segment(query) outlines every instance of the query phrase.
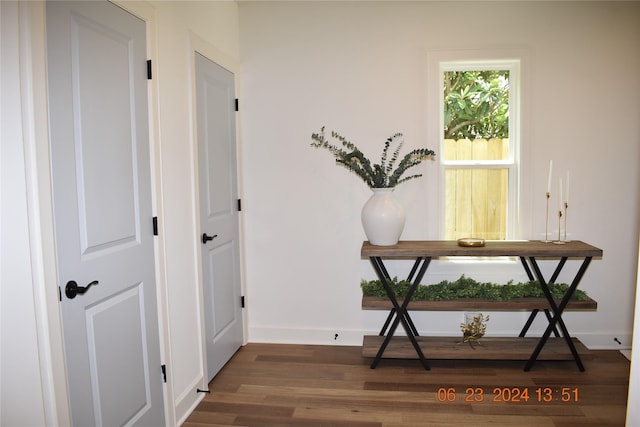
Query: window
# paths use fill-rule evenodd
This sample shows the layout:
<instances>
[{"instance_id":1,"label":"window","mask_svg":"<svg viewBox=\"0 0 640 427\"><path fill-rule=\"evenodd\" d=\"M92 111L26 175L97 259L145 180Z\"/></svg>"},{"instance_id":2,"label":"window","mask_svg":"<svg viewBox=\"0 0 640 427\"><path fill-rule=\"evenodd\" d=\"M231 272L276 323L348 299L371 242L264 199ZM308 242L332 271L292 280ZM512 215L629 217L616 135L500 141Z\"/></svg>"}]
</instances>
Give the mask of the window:
<instances>
[{"instance_id":1,"label":"window","mask_svg":"<svg viewBox=\"0 0 640 427\"><path fill-rule=\"evenodd\" d=\"M514 228L517 196L519 137L518 107L519 61L472 61L468 62L440 62L439 74L441 93L440 147L441 179L443 194L443 238L448 240L469 237L497 240L514 238Z\"/></svg>"}]
</instances>

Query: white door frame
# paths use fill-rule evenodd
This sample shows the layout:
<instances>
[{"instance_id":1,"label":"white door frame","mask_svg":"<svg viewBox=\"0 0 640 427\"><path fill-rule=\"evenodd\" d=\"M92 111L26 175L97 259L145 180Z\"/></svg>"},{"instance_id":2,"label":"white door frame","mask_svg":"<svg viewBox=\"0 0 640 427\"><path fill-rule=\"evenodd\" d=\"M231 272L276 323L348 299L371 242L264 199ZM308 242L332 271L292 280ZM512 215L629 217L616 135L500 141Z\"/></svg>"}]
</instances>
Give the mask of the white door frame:
<instances>
[{"instance_id":1,"label":"white door frame","mask_svg":"<svg viewBox=\"0 0 640 427\"><path fill-rule=\"evenodd\" d=\"M24 107L22 114L25 131L24 139L27 189L29 204L29 224L33 265L35 307L45 416L47 425L70 425L70 404L68 392L62 333L61 309L58 290L57 254L55 249L49 138L46 63L46 2L32 2L18 2L19 11L21 96ZM158 82L152 79L149 84L150 139L152 178L152 202L154 215L158 215L161 223L162 194L160 184L160 146L158 138ZM167 317L166 283L165 270L166 252L161 232L156 241L156 275L162 362L170 366ZM117 5L145 21L147 28L147 56L152 60L157 57L156 21L154 8L145 2L131 2L116 0ZM164 387L165 419L168 425L175 424L174 398L170 374Z\"/></svg>"},{"instance_id":2,"label":"white door frame","mask_svg":"<svg viewBox=\"0 0 640 427\"><path fill-rule=\"evenodd\" d=\"M28 217L32 270L35 316L40 363L42 392L45 422L49 425L70 425L70 416L62 335L62 324L57 285L57 266L54 239L54 228L49 155L48 112L46 82L46 61L45 6L43 2L17 2L19 20L20 92L22 104L23 143L25 150L25 172L28 206Z\"/></svg>"}]
</instances>

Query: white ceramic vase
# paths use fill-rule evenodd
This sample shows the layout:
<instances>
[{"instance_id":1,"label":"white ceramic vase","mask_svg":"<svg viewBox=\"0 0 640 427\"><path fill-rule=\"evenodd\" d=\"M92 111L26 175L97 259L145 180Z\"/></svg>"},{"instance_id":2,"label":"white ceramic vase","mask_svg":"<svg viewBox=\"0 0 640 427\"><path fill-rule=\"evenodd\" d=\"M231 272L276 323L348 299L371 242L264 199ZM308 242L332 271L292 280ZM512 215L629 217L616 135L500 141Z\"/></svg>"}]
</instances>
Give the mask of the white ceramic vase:
<instances>
[{"instance_id":1,"label":"white ceramic vase","mask_svg":"<svg viewBox=\"0 0 640 427\"><path fill-rule=\"evenodd\" d=\"M370 244L380 246L389 246L397 244L403 230L405 222L405 212L403 207L393 193L394 188L375 188L372 195L362 208L361 219L365 233Z\"/></svg>"}]
</instances>

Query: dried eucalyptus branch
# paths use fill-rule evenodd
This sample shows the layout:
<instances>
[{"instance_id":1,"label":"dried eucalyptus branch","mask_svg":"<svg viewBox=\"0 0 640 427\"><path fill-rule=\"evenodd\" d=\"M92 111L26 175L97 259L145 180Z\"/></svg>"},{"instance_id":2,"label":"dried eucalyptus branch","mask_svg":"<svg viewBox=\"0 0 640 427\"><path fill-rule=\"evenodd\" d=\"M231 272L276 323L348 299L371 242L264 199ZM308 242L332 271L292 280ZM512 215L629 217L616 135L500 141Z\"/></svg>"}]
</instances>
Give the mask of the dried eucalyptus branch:
<instances>
[{"instance_id":1,"label":"dried eucalyptus branch","mask_svg":"<svg viewBox=\"0 0 640 427\"><path fill-rule=\"evenodd\" d=\"M403 177L404 173L409 169L420 164L423 160L435 158L435 152L427 148L415 149L405 155L395 167L403 142L401 133L397 133L388 138L385 142L381 157L381 162L373 165L356 146L341 135L334 131L331 132L331 137L339 142L341 146L329 142L325 135L325 128L321 127L321 132L312 134L312 147L327 149L336 158L336 163L355 173L360 178L371 188L392 188L411 179L423 176L418 174ZM391 154L391 159L387 159L391 145L398 144Z\"/></svg>"}]
</instances>

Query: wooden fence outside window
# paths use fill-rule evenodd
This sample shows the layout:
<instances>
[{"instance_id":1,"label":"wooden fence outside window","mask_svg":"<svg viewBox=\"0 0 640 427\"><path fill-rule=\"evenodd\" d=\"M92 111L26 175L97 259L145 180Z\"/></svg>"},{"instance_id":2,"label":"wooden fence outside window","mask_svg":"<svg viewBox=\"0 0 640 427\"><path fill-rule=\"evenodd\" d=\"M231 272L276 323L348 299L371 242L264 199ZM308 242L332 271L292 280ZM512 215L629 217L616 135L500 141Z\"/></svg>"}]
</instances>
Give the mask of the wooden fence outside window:
<instances>
[{"instance_id":1,"label":"wooden fence outside window","mask_svg":"<svg viewBox=\"0 0 640 427\"><path fill-rule=\"evenodd\" d=\"M471 167L462 167L450 166L445 169L445 239L455 239L467 237L481 238L491 240L506 240L508 199L508 182L509 172L507 167L490 168L479 165ZM443 160L462 160L472 162L476 160L509 160L509 139L478 139L476 140L444 140Z\"/></svg>"}]
</instances>

